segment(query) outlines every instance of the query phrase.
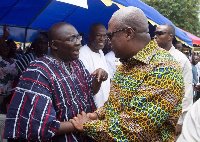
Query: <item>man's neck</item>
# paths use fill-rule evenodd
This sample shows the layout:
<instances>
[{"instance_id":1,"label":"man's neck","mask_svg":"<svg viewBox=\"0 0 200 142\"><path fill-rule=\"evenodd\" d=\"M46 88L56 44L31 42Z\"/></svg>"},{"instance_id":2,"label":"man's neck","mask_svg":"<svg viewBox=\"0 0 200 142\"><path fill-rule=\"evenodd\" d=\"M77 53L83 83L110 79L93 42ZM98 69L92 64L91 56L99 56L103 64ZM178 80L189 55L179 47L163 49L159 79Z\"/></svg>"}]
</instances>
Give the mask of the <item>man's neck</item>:
<instances>
[{"instance_id":1,"label":"man's neck","mask_svg":"<svg viewBox=\"0 0 200 142\"><path fill-rule=\"evenodd\" d=\"M168 51L171 49L172 45L173 44L170 44L166 45L163 49L167 50Z\"/></svg>"},{"instance_id":2,"label":"man's neck","mask_svg":"<svg viewBox=\"0 0 200 142\"><path fill-rule=\"evenodd\" d=\"M93 52L98 53L99 53L99 50L95 49L95 47L90 43L87 44L87 45Z\"/></svg>"}]
</instances>

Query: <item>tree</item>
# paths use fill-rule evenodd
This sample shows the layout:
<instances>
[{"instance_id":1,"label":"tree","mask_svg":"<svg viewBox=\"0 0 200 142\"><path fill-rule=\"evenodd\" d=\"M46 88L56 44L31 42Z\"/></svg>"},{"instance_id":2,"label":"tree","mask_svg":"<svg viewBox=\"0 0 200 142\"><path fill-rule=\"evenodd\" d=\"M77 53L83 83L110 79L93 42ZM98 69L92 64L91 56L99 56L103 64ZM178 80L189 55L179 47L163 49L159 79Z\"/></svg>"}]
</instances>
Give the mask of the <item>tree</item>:
<instances>
[{"instance_id":1,"label":"tree","mask_svg":"<svg viewBox=\"0 0 200 142\"><path fill-rule=\"evenodd\" d=\"M160 0L140 0L147 4L153 7L158 11L164 16L169 19L172 23L178 27L187 31L195 35L200 36L200 26L199 17L200 4L200 0Z\"/></svg>"}]
</instances>

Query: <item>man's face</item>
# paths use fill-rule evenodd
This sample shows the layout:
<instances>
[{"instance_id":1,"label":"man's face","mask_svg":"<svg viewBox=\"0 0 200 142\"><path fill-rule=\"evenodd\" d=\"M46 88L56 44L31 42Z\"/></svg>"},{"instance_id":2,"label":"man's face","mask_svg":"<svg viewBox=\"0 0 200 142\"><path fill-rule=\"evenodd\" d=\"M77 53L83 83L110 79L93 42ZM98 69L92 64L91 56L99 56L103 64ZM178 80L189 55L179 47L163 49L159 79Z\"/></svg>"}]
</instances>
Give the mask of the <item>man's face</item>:
<instances>
[{"instance_id":1,"label":"man's face","mask_svg":"<svg viewBox=\"0 0 200 142\"><path fill-rule=\"evenodd\" d=\"M115 56L116 58L127 59L127 52L128 50L126 48L125 32L124 31L126 30L121 30L118 28L114 26L114 23L115 21L111 19L108 25L108 35L110 35L112 36L108 36L108 43L111 47L113 51L115 54Z\"/></svg>"},{"instance_id":2,"label":"man's face","mask_svg":"<svg viewBox=\"0 0 200 142\"><path fill-rule=\"evenodd\" d=\"M106 32L107 32L106 28L102 26L97 26L95 30L89 35L90 41L92 45L93 50L98 51L101 49L103 49L106 44L107 40Z\"/></svg>"},{"instance_id":3,"label":"man's face","mask_svg":"<svg viewBox=\"0 0 200 142\"><path fill-rule=\"evenodd\" d=\"M42 38L38 39L38 40L35 44L35 52L38 52L43 54L47 54L48 50L48 39L46 37L42 36L40 37Z\"/></svg>"},{"instance_id":4,"label":"man's face","mask_svg":"<svg viewBox=\"0 0 200 142\"><path fill-rule=\"evenodd\" d=\"M199 61L199 57L196 55L194 55L193 60L193 64L196 65Z\"/></svg>"},{"instance_id":5,"label":"man's face","mask_svg":"<svg viewBox=\"0 0 200 142\"><path fill-rule=\"evenodd\" d=\"M9 55L10 50L10 46L6 43L4 43L1 48L0 54L2 55L0 56L7 57L8 53Z\"/></svg>"},{"instance_id":6,"label":"man's face","mask_svg":"<svg viewBox=\"0 0 200 142\"><path fill-rule=\"evenodd\" d=\"M15 42L13 41L12 40L9 44L10 47L10 51L15 53L17 47L16 46Z\"/></svg>"},{"instance_id":7,"label":"man's face","mask_svg":"<svg viewBox=\"0 0 200 142\"><path fill-rule=\"evenodd\" d=\"M64 61L70 61L77 60L79 57L79 52L81 45L81 40L80 36L77 31L74 27L69 28L65 27L70 25L67 25L63 27L62 30L59 30L58 35L55 40L55 45L57 48L57 56Z\"/></svg>"},{"instance_id":8,"label":"man's face","mask_svg":"<svg viewBox=\"0 0 200 142\"><path fill-rule=\"evenodd\" d=\"M158 46L159 46L164 49L165 49L167 45L169 42L169 36L170 36L169 32L167 28L168 27L164 25L160 25L162 26L157 27L155 33L155 38L157 42Z\"/></svg>"},{"instance_id":9,"label":"man's face","mask_svg":"<svg viewBox=\"0 0 200 142\"><path fill-rule=\"evenodd\" d=\"M181 43L179 43L175 45L175 48L180 51L182 52L183 47Z\"/></svg>"}]
</instances>

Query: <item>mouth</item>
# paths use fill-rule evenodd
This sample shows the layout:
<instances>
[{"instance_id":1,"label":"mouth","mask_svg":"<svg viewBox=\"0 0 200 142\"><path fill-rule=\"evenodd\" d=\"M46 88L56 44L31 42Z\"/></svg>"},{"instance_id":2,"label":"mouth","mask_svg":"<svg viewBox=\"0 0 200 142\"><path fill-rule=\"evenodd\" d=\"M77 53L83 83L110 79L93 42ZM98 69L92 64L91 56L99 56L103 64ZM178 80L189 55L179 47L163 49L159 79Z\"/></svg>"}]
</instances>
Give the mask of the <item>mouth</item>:
<instances>
[{"instance_id":1,"label":"mouth","mask_svg":"<svg viewBox=\"0 0 200 142\"><path fill-rule=\"evenodd\" d=\"M79 55L80 51L79 53L80 48L76 48L78 49L74 50L74 53L78 55Z\"/></svg>"},{"instance_id":2,"label":"mouth","mask_svg":"<svg viewBox=\"0 0 200 142\"><path fill-rule=\"evenodd\" d=\"M105 46L105 44L106 43L102 42L97 43L101 46Z\"/></svg>"}]
</instances>

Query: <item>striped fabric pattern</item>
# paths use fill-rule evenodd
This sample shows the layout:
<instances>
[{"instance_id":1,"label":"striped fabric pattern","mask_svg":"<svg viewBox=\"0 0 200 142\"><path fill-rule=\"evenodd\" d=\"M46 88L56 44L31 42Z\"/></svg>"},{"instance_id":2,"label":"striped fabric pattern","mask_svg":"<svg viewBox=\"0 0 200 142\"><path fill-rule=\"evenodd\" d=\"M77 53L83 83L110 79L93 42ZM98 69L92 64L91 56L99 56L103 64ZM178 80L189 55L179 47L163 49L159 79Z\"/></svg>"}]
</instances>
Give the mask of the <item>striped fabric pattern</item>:
<instances>
[{"instance_id":1,"label":"striped fabric pattern","mask_svg":"<svg viewBox=\"0 0 200 142\"><path fill-rule=\"evenodd\" d=\"M27 68L31 61L33 61L37 58L36 57L33 53L31 53L21 56L21 58L17 60L15 64L16 64L16 66L20 72L21 73Z\"/></svg>"},{"instance_id":2,"label":"striped fabric pattern","mask_svg":"<svg viewBox=\"0 0 200 142\"><path fill-rule=\"evenodd\" d=\"M85 68L80 60L77 60L70 62L70 67L73 72L69 72L69 70L65 63L49 56L45 56L42 58L38 59L31 63L27 70L23 73L21 77L18 85L11 102L7 115L5 127L4 138L21 138L31 140L50 140L62 142L72 141L91 141L86 138L82 136L78 133L71 133L63 135L58 136L54 136L60 126L60 122L67 121L83 111L87 112L92 112L96 110L96 107L93 99L92 82L93 78Z\"/></svg>"}]
</instances>

